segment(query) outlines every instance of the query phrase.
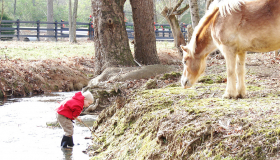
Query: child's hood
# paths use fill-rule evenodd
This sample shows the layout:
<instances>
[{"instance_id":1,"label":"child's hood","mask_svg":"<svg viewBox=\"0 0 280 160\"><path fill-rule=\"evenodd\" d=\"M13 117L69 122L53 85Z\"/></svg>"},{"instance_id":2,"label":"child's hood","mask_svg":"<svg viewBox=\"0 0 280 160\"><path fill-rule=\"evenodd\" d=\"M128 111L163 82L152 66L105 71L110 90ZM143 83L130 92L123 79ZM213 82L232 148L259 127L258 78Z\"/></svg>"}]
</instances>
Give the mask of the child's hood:
<instances>
[{"instance_id":1,"label":"child's hood","mask_svg":"<svg viewBox=\"0 0 280 160\"><path fill-rule=\"evenodd\" d=\"M75 99L79 101L84 101L84 97L85 98L82 94L81 92L79 92L75 93L75 95L71 98L74 99Z\"/></svg>"}]
</instances>

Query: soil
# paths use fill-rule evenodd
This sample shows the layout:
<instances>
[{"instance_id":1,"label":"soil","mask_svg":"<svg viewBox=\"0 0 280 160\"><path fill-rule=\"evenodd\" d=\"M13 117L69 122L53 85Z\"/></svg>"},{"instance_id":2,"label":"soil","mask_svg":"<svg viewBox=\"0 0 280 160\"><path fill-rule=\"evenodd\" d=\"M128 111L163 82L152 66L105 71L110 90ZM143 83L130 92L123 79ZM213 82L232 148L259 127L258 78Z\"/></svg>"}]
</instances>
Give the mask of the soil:
<instances>
[{"instance_id":1,"label":"soil","mask_svg":"<svg viewBox=\"0 0 280 160\"><path fill-rule=\"evenodd\" d=\"M82 57L77 58L73 58L50 60L32 60L28 61L24 60L18 60L0 59L0 97L10 97L25 96L37 94L42 94L45 92L72 91L76 90L80 90L87 85L88 81L92 78L93 68L94 63L93 59L86 59Z\"/></svg>"},{"instance_id":2,"label":"soil","mask_svg":"<svg viewBox=\"0 0 280 160\"><path fill-rule=\"evenodd\" d=\"M14 60L4 57L0 57L0 98L7 97L14 97L34 95L38 94L42 94L45 92L52 92L77 91L87 86L89 81L94 77L94 58L82 57L74 57L62 58L46 60L19 60L21 59ZM180 57L175 50L169 49L167 50L159 50L160 59L163 65L176 65L180 64Z\"/></svg>"}]
</instances>

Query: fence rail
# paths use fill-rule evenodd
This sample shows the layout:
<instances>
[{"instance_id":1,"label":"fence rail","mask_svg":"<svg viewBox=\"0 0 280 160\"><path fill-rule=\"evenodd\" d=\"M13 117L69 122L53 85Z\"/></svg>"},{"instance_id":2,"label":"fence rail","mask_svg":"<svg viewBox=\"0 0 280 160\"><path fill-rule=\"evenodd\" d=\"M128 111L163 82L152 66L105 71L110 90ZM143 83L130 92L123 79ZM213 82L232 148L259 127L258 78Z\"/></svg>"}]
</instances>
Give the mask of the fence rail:
<instances>
[{"instance_id":1,"label":"fence rail","mask_svg":"<svg viewBox=\"0 0 280 160\"><path fill-rule=\"evenodd\" d=\"M13 39L15 36L19 41L21 37L32 39L33 38L39 41L41 37L50 38L55 38L56 42L60 38L69 38L69 33L68 22L60 21L62 22L56 22L58 21L52 22L30 21L20 21L19 19L15 21L3 20L0 26L0 34L1 40L5 38L6 39ZM76 36L77 38L84 37L88 37L92 41L94 36L94 31L92 27L93 24L90 21L89 23L77 22ZM155 34L157 40L173 40L172 32L168 24L155 24L154 29L155 27ZM133 23L126 23L126 28L129 39L134 39ZM187 33L186 29L186 25L182 25L181 30L185 38L186 33ZM22 27L22 24L29 24L29 26L37 26L35 27ZM52 23L53 27L50 29L45 26ZM48 36L47 31L53 31L53 34L49 35Z\"/></svg>"}]
</instances>

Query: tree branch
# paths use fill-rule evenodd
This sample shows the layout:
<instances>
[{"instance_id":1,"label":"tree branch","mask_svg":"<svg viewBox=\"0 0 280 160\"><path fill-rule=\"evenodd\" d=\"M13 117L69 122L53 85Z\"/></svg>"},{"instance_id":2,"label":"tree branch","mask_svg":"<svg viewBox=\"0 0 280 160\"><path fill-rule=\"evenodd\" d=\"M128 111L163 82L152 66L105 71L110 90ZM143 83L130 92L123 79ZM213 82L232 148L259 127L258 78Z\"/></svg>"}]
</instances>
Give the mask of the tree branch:
<instances>
[{"instance_id":1,"label":"tree branch","mask_svg":"<svg viewBox=\"0 0 280 160\"><path fill-rule=\"evenodd\" d=\"M173 9L171 13L172 15L173 13L174 12L181 6L181 5L183 1L184 0L180 0Z\"/></svg>"},{"instance_id":2,"label":"tree branch","mask_svg":"<svg viewBox=\"0 0 280 160\"><path fill-rule=\"evenodd\" d=\"M180 9L180 10L177 11L172 13L174 15L180 15L186 11L189 7L189 3L188 5L187 3L185 7Z\"/></svg>"}]
</instances>

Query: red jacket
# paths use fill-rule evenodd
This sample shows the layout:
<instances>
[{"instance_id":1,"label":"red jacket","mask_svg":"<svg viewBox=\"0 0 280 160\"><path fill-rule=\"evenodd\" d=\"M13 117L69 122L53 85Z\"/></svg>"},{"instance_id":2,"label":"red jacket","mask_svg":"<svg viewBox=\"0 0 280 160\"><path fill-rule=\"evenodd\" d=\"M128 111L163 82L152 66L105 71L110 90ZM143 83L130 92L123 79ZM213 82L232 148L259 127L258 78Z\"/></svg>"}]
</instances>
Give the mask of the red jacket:
<instances>
[{"instance_id":1,"label":"red jacket","mask_svg":"<svg viewBox=\"0 0 280 160\"><path fill-rule=\"evenodd\" d=\"M66 117L72 120L74 120L74 116L75 117L79 116L83 109L84 103L84 97L81 92L77 92L72 98L64 103L57 109L57 113Z\"/></svg>"}]
</instances>

